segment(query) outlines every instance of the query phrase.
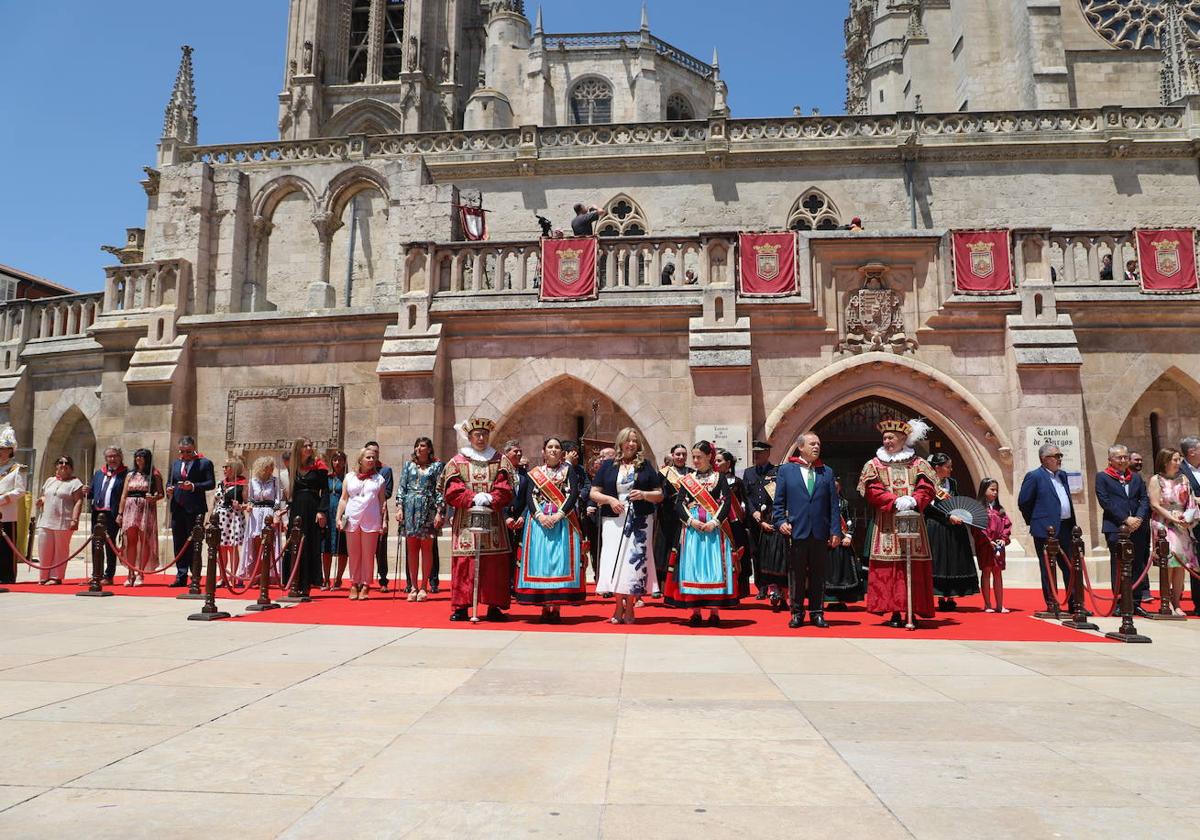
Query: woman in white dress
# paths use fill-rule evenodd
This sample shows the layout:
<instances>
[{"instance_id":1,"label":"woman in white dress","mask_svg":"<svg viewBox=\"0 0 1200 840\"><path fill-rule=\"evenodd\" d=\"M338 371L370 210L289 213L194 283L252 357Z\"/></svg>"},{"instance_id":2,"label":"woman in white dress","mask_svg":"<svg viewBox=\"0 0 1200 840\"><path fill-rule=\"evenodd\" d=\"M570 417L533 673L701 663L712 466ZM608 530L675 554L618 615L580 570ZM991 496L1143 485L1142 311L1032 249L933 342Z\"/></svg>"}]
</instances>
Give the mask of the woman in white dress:
<instances>
[{"instance_id":1,"label":"woman in white dress","mask_svg":"<svg viewBox=\"0 0 1200 840\"><path fill-rule=\"evenodd\" d=\"M656 506L663 500L662 475L652 462L643 457L641 441L637 431L626 427L619 432L616 441L617 457L603 462L597 472L590 493L591 500L599 507L601 515L601 549L597 592L603 596L615 594L617 598L612 624L633 624L636 601L645 594L659 595L653 543Z\"/></svg>"},{"instance_id":2,"label":"woman in white dress","mask_svg":"<svg viewBox=\"0 0 1200 840\"><path fill-rule=\"evenodd\" d=\"M266 517L272 515L278 516L284 505L283 487L274 473L274 460L268 456L263 456L254 461L251 477L246 488L245 503L248 507L248 515L245 528L242 559L237 572L238 586L248 580L254 573L261 544L262 533ZM268 556L274 560L277 548L275 538L276 530L271 531L271 544L268 548ZM279 564L275 563L272 569L272 579L279 581Z\"/></svg>"}]
</instances>

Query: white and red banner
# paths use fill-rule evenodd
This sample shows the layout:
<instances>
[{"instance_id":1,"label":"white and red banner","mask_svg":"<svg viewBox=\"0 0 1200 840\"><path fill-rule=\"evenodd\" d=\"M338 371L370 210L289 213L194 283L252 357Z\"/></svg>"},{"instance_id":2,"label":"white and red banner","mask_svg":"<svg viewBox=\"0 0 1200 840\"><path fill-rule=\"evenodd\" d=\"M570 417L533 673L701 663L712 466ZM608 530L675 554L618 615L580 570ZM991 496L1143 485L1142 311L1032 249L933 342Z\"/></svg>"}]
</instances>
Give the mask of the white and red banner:
<instances>
[{"instance_id":1,"label":"white and red banner","mask_svg":"<svg viewBox=\"0 0 1200 840\"><path fill-rule=\"evenodd\" d=\"M1194 229L1164 229L1160 230L1135 230L1140 279L1142 291L1152 293L1180 293L1196 291L1198 287L1195 235ZM1123 267L1114 266L1114 271L1123 271Z\"/></svg>"},{"instance_id":2,"label":"white and red banner","mask_svg":"<svg viewBox=\"0 0 1200 840\"><path fill-rule=\"evenodd\" d=\"M1002 294L1014 290L1010 235L1008 230L952 231L952 249L956 291L971 294Z\"/></svg>"},{"instance_id":3,"label":"white and red banner","mask_svg":"<svg viewBox=\"0 0 1200 840\"><path fill-rule=\"evenodd\" d=\"M562 301L595 299L597 295L597 266L598 240L594 236L564 239L542 239L540 301Z\"/></svg>"},{"instance_id":4,"label":"white and red banner","mask_svg":"<svg viewBox=\"0 0 1200 840\"><path fill-rule=\"evenodd\" d=\"M462 227L465 238L469 241L481 241L487 238L486 211L479 207L460 205L459 208Z\"/></svg>"},{"instance_id":5,"label":"white and red banner","mask_svg":"<svg viewBox=\"0 0 1200 840\"><path fill-rule=\"evenodd\" d=\"M797 287L796 255L797 247L797 236L794 230L782 233L740 233L739 238L739 272L740 294L749 297L779 297L795 294Z\"/></svg>"}]
</instances>

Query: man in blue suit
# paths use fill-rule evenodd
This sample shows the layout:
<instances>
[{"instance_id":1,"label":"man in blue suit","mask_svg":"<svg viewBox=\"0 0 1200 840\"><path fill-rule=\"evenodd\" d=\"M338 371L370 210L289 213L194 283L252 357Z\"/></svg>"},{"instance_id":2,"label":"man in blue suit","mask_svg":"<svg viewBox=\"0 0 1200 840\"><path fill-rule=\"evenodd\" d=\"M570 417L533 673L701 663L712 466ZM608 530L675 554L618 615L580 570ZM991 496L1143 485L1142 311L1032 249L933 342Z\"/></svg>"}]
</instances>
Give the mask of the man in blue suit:
<instances>
[{"instance_id":1,"label":"man in blue suit","mask_svg":"<svg viewBox=\"0 0 1200 840\"><path fill-rule=\"evenodd\" d=\"M102 584L112 585L116 569L116 555L112 548L117 541L119 526L117 519L121 512L118 508L128 470L124 463L122 449L111 445L104 452L105 466L94 473L88 492L91 510L93 527L100 513L105 514L105 526L111 542L106 542L104 549L106 558Z\"/></svg>"},{"instance_id":2,"label":"man in blue suit","mask_svg":"<svg viewBox=\"0 0 1200 840\"><path fill-rule=\"evenodd\" d=\"M1042 465L1025 474L1018 496L1018 507L1033 537L1045 603L1048 611L1053 611L1055 602L1054 585L1048 573L1044 557L1049 527L1053 527L1063 549L1069 556L1073 550L1072 534L1076 521L1066 474L1060 469L1063 457L1061 450L1058 446L1048 443L1040 447L1038 453ZM1062 555L1055 558L1065 583L1070 580L1070 565Z\"/></svg>"},{"instance_id":3,"label":"man in blue suit","mask_svg":"<svg viewBox=\"0 0 1200 840\"><path fill-rule=\"evenodd\" d=\"M802 434L798 455L779 467L771 520L781 534L789 539L788 584L791 607L790 629L803 626L805 600L807 596L811 624L819 628L828 627L823 615L824 589L829 549L837 545L842 537L839 504L833 471L820 462L821 444L817 435L811 431Z\"/></svg>"},{"instance_id":4,"label":"man in blue suit","mask_svg":"<svg viewBox=\"0 0 1200 840\"><path fill-rule=\"evenodd\" d=\"M1119 595L1118 587L1120 554L1118 539L1121 525L1127 526L1134 550L1131 585L1137 584L1132 593L1137 615L1147 615L1139 604L1150 597L1148 575L1144 575L1149 559L1150 528L1149 523L1150 505L1147 488L1141 476L1130 469L1130 456L1127 446L1116 444L1108 448L1108 467L1095 476L1095 493L1103 514L1102 529L1109 547L1111 578L1114 594Z\"/></svg>"},{"instance_id":5,"label":"man in blue suit","mask_svg":"<svg viewBox=\"0 0 1200 840\"><path fill-rule=\"evenodd\" d=\"M174 551L178 557L198 520L202 522L208 509L206 493L215 488L215 476L212 462L197 453L194 438L185 435L178 440L178 458L171 463L166 491L169 498ZM191 562L190 551L177 561L177 574L172 586L186 586Z\"/></svg>"}]
</instances>

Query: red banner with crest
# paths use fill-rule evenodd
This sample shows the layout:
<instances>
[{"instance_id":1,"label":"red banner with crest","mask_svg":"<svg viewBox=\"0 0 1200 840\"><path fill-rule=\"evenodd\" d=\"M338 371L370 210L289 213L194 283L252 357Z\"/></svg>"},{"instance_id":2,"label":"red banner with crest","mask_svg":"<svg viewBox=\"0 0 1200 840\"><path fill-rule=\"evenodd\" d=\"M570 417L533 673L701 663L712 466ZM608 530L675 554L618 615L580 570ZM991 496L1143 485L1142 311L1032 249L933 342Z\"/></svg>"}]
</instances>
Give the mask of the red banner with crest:
<instances>
[{"instance_id":1,"label":"red banner with crest","mask_svg":"<svg viewBox=\"0 0 1200 840\"><path fill-rule=\"evenodd\" d=\"M1010 292L1014 289L1010 237L1010 232L1005 230L952 231L952 248L956 291L971 294L1001 294Z\"/></svg>"},{"instance_id":2,"label":"red banner with crest","mask_svg":"<svg viewBox=\"0 0 1200 840\"><path fill-rule=\"evenodd\" d=\"M542 239L540 301L562 301L595 299L598 293L597 284L597 263L598 241L594 236L564 239Z\"/></svg>"},{"instance_id":3,"label":"red banner with crest","mask_svg":"<svg viewBox=\"0 0 1200 840\"><path fill-rule=\"evenodd\" d=\"M1160 230L1135 230L1139 272L1142 291L1152 293L1180 293L1196 291L1198 287L1196 256L1195 233L1194 229L1164 229ZM1124 268L1114 266L1114 271Z\"/></svg>"},{"instance_id":4,"label":"red banner with crest","mask_svg":"<svg viewBox=\"0 0 1200 840\"><path fill-rule=\"evenodd\" d=\"M779 297L795 294L797 286L796 259L797 237L794 230L782 233L741 233L739 237L739 270L740 292L743 296L764 297Z\"/></svg>"}]
</instances>

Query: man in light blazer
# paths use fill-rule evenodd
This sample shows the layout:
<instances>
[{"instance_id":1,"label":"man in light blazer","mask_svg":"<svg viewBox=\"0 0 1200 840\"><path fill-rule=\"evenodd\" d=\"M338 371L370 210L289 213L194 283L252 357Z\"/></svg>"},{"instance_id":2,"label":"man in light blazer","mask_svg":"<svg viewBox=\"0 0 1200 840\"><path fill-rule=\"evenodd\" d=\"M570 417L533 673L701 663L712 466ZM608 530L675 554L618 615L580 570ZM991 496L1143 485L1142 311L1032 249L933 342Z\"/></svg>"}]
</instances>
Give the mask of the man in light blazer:
<instances>
[{"instance_id":1,"label":"man in light blazer","mask_svg":"<svg viewBox=\"0 0 1200 840\"><path fill-rule=\"evenodd\" d=\"M823 629L828 626L823 615L824 590L829 549L837 545L842 537L840 509L833 470L820 462L821 444L818 436L811 431L802 434L798 455L779 467L771 521L782 535L789 539L788 584L791 607L790 629L803 626L806 597L811 624Z\"/></svg>"},{"instance_id":2,"label":"man in light blazer","mask_svg":"<svg viewBox=\"0 0 1200 840\"><path fill-rule=\"evenodd\" d=\"M1069 557L1073 549L1072 534L1076 521L1066 474L1060 469L1063 457L1061 450L1057 445L1047 443L1040 447L1038 453L1041 465L1025 474L1018 496L1018 507L1033 536L1044 599L1048 611L1053 611L1055 599L1054 590L1044 559L1049 526L1054 528L1063 550ZM1065 558L1060 555L1054 559L1063 576L1064 586L1070 579L1070 566Z\"/></svg>"}]
</instances>

